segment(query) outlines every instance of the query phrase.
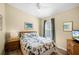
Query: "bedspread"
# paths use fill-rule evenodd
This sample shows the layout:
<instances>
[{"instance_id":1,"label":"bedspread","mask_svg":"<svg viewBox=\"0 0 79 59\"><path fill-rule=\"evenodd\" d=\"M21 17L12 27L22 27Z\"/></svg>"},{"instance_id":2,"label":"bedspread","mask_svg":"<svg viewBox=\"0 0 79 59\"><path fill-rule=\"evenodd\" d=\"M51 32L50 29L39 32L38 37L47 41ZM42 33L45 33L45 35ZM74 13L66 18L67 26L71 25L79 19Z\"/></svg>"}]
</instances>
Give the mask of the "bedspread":
<instances>
[{"instance_id":1,"label":"bedspread","mask_svg":"<svg viewBox=\"0 0 79 59\"><path fill-rule=\"evenodd\" d=\"M47 38L44 38L39 36L35 36L33 37L29 37L21 38L20 43L21 41L21 46L23 46L22 49L29 52L27 53L30 55L39 55L52 48L53 48L53 41Z\"/></svg>"}]
</instances>

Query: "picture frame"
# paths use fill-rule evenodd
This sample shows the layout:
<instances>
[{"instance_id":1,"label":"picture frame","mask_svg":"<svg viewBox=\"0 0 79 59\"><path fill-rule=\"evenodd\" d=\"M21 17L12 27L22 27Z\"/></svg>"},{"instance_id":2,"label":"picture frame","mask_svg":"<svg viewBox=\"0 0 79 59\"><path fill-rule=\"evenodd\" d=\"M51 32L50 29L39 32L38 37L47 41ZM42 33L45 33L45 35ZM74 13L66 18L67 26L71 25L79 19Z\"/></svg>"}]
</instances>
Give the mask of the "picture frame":
<instances>
[{"instance_id":1,"label":"picture frame","mask_svg":"<svg viewBox=\"0 0 79 59\"><path fill-rule=\"evenodd\" d=\"M2 26L3 23L2 16L3 15L0 15L0 31L2 31L3 24Z\"/></svg>"},{"instance_id":2,"label":"picture frame","mask_svg":"<svg viewBox=\"0 0 79 59\"><path fill-rule=\"evenodd\" d=\"M25 21L24 25L24 29L31 30L33 29L33 24L31 23L26 23Z\"/></svg>"},{"instance_id":3,"label":"picture frame","mask_svg":"<svg viewBox=\"0 0 79 59\"><path fill-rule=\"evenodd\" d=\"M73 25L72 21L68 22L64 22L64 31L72 31L73 27Z\"/></svg>"}]
</instances>

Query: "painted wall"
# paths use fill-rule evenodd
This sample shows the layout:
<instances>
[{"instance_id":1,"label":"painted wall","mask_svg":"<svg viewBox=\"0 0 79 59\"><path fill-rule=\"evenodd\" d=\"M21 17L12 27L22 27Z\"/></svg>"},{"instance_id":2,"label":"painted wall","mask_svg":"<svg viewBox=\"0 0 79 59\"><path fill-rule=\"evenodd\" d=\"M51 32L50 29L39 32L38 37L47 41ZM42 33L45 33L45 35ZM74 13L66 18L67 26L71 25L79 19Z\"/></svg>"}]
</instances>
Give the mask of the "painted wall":
<instances>
[{"instance_id":1,"label":"painted wall","mask_svg":"<svg viewBox=\"0 0 79 59\"><path fill-rule=\"evenodd\" d=\"M4 53L4 49L5 39L5 4L0 4L0 15L2 15L2 31L0 31L0 54L3 54Z\"/></svg>"},{"instance_id":2,"label":"painted wall","mask_svg":"<svg viewBox=\"0 0 79 59\"><path fill-rule=\"evenodd\" d=\"M39 23L39 32L40 30L39 35L42 36L43 36L43 31L44 25L43 27L44 23L44 21L45 20L41 19L39 21L40 25Z\"/></svg>"},{"instance_id":3,"label":"painted wall","mask_svg":"<svg viewBox=\"0 0 79 59\"><path fill-rule=\"evenodd\" d=\"M6 31L9 32L14 32L23 31L24 29L24 22L28 22L33 24L33 30L37 31L39 34L39 19L31 15L29 15L29 14L22 11L18 9L7 4L6 5ZM14 35L15 35L15 34L14 33Z\"/></svg>"},{"instance_id":4,"label":"painted wall","mask_svg":"<svg viewBox=\"0 0 79 59\"><path fill-rule=\"evenodd\" d=\"M73 30L77 30L75 29L79 30L79 7L77 7L72 9L71 9L60 13L55 15L56 16L52 16L55 18L55 25L56 29L55 27L56 31L55 29L56 33L56 42L57 46L65 50L66 50L67 44L67 39L72 38L72 36L71 32L64 32L63 29L63 23L65 22L72 21L73 23Z\"/></svg>"}]
</instances>

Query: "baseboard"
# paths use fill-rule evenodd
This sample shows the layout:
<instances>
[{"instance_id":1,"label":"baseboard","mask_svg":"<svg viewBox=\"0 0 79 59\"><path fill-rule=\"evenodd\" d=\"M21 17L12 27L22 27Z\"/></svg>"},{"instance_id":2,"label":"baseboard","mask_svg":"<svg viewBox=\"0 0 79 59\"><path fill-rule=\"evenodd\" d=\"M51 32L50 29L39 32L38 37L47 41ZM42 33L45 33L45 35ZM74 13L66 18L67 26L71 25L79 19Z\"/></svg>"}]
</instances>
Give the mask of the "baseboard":
<instances>
[{"instance_id":1,"label":"baseboard","mask_svg":"<svg viewBox=\"0 0 79 59\"><path fill-rule=\"evenodd\" d=\"M65 51L66 51L68 50L64 48L59 46L56 46L56 47L61 49Z\"/></svg>"}]
</instances>

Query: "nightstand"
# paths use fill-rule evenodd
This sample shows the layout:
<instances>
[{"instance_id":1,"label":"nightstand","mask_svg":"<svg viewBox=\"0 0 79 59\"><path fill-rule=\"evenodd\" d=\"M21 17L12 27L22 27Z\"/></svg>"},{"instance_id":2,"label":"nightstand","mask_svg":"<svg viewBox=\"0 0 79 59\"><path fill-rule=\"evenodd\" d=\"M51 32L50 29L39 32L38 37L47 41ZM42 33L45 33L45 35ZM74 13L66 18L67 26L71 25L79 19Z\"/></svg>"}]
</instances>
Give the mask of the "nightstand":
<instances>
[{"instance_id":1,"label":"nightstand","mask_svg":"<svg viewBox=\"0 0 79 59\"><path fill-rule=\"evenodd\" d=\"M69 55L79 55L79 42L75 41L72 39L68 39L67 42L67 51Z\"/></svg>"},{"instance_id":2,"label":"nightstand","mask_svg":"<svg viewBox=\"0 0 79 59\"><path fill-rule=\"evenodd\" d=\"M5 49L6 52L9 51L7 52L15 50L20 48L20 41L18 37L12 37L14 38L11 38L6 42L5 47Z\"/></svg>"}]
</instances>

